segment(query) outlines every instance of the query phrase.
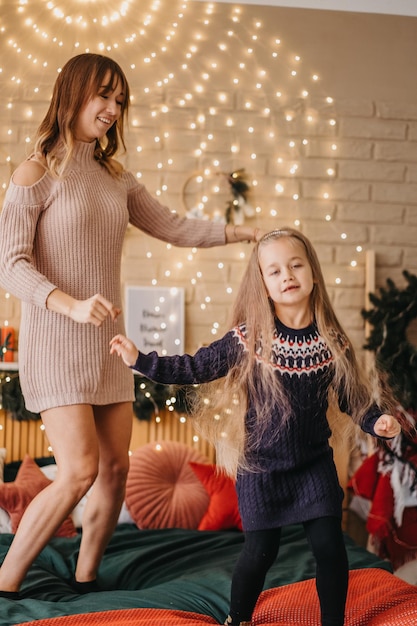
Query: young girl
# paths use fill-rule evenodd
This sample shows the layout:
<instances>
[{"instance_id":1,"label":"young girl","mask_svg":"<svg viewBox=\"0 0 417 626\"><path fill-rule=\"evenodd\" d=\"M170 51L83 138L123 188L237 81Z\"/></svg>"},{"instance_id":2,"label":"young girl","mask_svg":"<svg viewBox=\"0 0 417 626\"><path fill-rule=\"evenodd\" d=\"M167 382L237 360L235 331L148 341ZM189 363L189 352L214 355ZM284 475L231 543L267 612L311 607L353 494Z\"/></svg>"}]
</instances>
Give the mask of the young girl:
<instances>
[{"instance_id":1,"label":"young girl","mask_svg":"<svg viewBox=\"0 0 417 626\"><path fill-rule=\"evenodd\" d=\"M85 52L68 60L57 77L49 107L36 135L33 154L15 169L9 185L0 219L0 284L23 301L19 341L19 366L20 380L27 410L40 413L59 469L57 478L31 502L22 519L10 549L0 569L0 596L18 600L20 586L31 564L75 505L94 483L83 518L83 533L72 587L79 593L97 590L96 575L102 556L116 524L123 501L128 462L134 394L133 373L109 354L108 345L115 332L124 332L120 287L120 267L123 241L128 223L157 238L177 246L206 247L257 237L257 231L247 225L235 226L184 218L159 203L133 173L126 171L116 157L124 148L124 130L130 98L130 89L123 70L114 60L102 55Z\"/></svg>"},{"instance_id":2,"label":"young girl","mask_svg":"<svg viewBox=\"0 0 417 626\"><path fill-rule=\"evenodd\" d=\"M309 240L296 230L287 228L267 233L255 246L234 307L232 329L222 339L198 350L195 355L160 357L155 353L143 354L125 336L117 335L112 339L110 351L119 355L126 364L153 380L162 383L197 384L225 377L220 393L215 389L210 403L204 402L199 417L202 430L216 445L218 465L231 475L237 475L236 485L245 538L244 546L235 568L232 581L230 612L225 623L234 626L249 625L256 602L262 590L266 574L278 554L282 526L302 522L316 562L316 582L321 611L321 626L343 626L348 581L348 564L341 526L343 491L339 484L329 440L331 432L326 415L330 397L336 397L341 411L347 412L364 431L376 437L391 438L399 434L400 426L397 420L373 402L369 383L361 373L351 344L337 319L330 302L317 256ZM238 416L229 410L231 406L238 406Z\"/></svg>"}]
</instances>

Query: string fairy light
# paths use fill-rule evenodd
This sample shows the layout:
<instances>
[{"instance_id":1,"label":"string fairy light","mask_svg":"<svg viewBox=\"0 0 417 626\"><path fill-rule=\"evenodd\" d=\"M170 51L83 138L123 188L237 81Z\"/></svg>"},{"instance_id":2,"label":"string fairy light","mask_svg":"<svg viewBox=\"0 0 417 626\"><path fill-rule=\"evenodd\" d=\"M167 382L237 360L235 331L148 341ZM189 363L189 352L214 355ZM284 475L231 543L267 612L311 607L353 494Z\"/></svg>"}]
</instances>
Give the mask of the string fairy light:
<instances>
[{"instance_id":1,"label":"string fairy light","mask_svg":"<svg viewBox=\"0 0 417 626\"><path fill-rule=\"evenodd\" d=\"M209 203L217 202L219 209L216 219L222 219L225 191L211 180L213 171L230 171L246 166L255 198L254 218L268 223L291 213L294 225L303 226L303 214L298 207L307 199L302 171L308 167L311 144L320 124L327 126L327 159L322 159L322 169L317 174L319 192L314 201L322 203L322 221L348 246L350 233L339 233L331 209L333 184L337 179L338 126L333 97L322 92L320 75L301 54L286 51L285 40L270 21L259 18L260 8L214 3L193 3L186 0L145 0L138 4L131 0L65 0L51 0L40 5L37 0L21 0L5 7L0 18L0 75L7 97L0 105L0 188L4 193L13 167L24 158L50 97L51 87L64 62L72 55L87 51L108 53L126 69L132 93L130 126L127 140L129 169L163 202L171 206L173 199L179 199L178 180L197 170L202 170L200 207L202 214ZM196 304L203 312L213 335L221 331L222 321L217 318L215 306L219 288L226 308L234 297L233 282L224 266L217 259L212 270L215 280L207 281L200 268L205 254L166 246L162 259L149 247L144 260L151 286L172 284L173 276L181 284L189 284L198 298ZM235 245L228 257L237 264L245 263L247 244ZM353 271L357 270L359 250L355 249L355 255L347 265ZM269 174L265 176L265 162L269 163Z\"/></svg>"}]
</instances>

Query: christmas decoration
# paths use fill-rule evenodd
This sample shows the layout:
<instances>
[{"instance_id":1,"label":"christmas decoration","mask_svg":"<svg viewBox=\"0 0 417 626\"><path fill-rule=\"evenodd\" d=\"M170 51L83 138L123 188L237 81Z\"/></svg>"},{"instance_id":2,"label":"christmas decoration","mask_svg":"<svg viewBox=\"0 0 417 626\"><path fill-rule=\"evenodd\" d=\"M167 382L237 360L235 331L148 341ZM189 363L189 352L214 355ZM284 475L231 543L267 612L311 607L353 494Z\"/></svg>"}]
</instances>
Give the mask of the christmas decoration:
<instances>
[{"instance_id":1,"label":"christmas decoration","mask_svg":"<svg viewBox=\"0 0 417 626\"><path fill-rule=\"evenodd\" d=\"M193 173L186 181L183 187L182 195L187 217L198 219L210 219L236 225L244 224L245 218L254 217L256 212L249 202L248 197L251 190L244 167L230 172L206 170ZM209 182L217 179L220 175L227 183L232 196L227 202L224 214L219 211L216 196L220 191L218 184L211 186Z\"/></svg>"},{"instance_id":2,"label":"christmas decoration","mask_svg":"<svg viewBox=\"0 0 417 626\"><path fill-rule=\"evenodd\" d=\"M375 308L361 311L363 316L373 327L363 348L374 352L377 366L387 374L389 384L396 398L404 408L410 411L417 411L417 348L410 343L407 337L407 329L412 321L417 318L417 277L404 270L403 274L408 284L406 288L400 290L391 279L387 279L387 288L380 288L380 295L369 294L370 301Z\"/></svg>"},{"instance_id":3,"label":"christmas decoration","mask_svg":"<svg viewBox=\"0 0 417 626\"><path fill-rule=\"evenodd\" d=\"M186 414L190 413L190 407L194 394L192 386L185 388L155 383L141 376L135 374L135 400L133 404L133 410L136 417L140 420L149 421L162 410L168 410ZM19 421L38 420L40 415L26 410L20 384L18 373L0 372L0 408L9 413L12 419Z\"/></svg>"},{"instance_id":4,"label":"christmas decoration","mask_svg":"<svg viewBox=\"0 0 417 626\"><path fill-rule=\"evenodd\" d=\"M20 421L35 420L40 419L40 415L31 412L26 409L20 385L19 377L17 373L10 373L0 372L0 408L9 413L13 419Z\"/></svg>"},{"instance_id":5,"label":"christmas decoration","mask_svg":"<svg viewBox=\"0 0 417 626\"><path fill-rule=\"evenodd\" d=\"M248 202L248 195L250 191L250 188L247 182L247 177L244 168L232 172L227 178L232 192L233 198L227 205L225 216L227 223L233 222L235 225L239 225L243 223L245 217L253 217L255 213L254 209Z\"/></svg>"},{"instance_id":6,"label":"christmas decoration","mask_svg":"<svg viewBox=\"0 0 417 626\"><path fill-rule=\"evenodd\" d=\"M389 443L381 441L374 455L366 460L352 480L351 485L360 496L363 485L373 483L373 489L365 497L371 499L371 506L367 521L367 529L380 557L389 559L395 568L417 557L416 533L417 523L417 441L416 434L417 398L417 350L407 338L407 330L411 322L417 318L417 277L404 270L407 286L400 290L391 279L387 279L387 287L380 289L380 295L369 294L370 301L375 308L362 311L362 315L373 327L364 348L375 352L376 367L386 375L388 384L400 406L399 411L407 422L401 434Z\"/></svg>"},{"instance_id":7,"label":"christmas decoration","mask_svg":"<svg viewBox=\"0 0 417 626\"><path fill-rule=\"evenodd\" d=\"M15 330L9 326L5 326L1 328L0 335L0 361L8 362L12 362L14 360L15 344Z\"/></svg>"},{"instance_id":8,"label":"christmas decoration","mask_svg":"<svg viewBox=\"0 0 417 626\"><path fill-rule=\"evenodd\" d=\"M133 409L136 417L141 420L149 420L161 410L166 409L180 413L189 413L193 395L192 388L188 388L159 384L139 375L135 375L135 394L136 398L133 404Z\"/></svg>"}]
</instances>

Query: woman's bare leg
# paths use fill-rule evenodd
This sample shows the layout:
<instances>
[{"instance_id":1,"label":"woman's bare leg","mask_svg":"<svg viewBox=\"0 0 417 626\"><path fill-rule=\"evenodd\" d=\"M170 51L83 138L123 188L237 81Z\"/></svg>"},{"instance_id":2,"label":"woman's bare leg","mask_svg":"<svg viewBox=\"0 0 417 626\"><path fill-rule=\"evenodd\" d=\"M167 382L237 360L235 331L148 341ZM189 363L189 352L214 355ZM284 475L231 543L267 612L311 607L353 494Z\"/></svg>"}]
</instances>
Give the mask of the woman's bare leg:
<instances>
[{"instance_id":1,"label":"woman's bare leg","mask_svg":"<svg viewBox=\"0 0 417 626\"><path fill-rule=\"evenodd\" d=\"M128 451L131 438L133 412L131 403L120 403L111 405L94 408L96 428L99 450L99 469L97 477L88 499L83 518L82 537L76 570L75 577L78 582L87 582L95 579L103 554L116 525L124 499L126 481L129 465Z\"/></svg>"},{"instance_id":2,"label":"woman's bare leg","mask_svg":"<svg viewBox=\"0 0 417 626\"><path fill-rule=\"evenodd\" d=\"M34 498L24 513L12 543L0 569L0 591L18 591L27 572L33 562L77 503L88 490L97 475L99 453L93 409L88 405L73 405L48 410L43 413L42 417L48 439L52 447L58 468L56 479Z\"/></svg>"}]
</instances>

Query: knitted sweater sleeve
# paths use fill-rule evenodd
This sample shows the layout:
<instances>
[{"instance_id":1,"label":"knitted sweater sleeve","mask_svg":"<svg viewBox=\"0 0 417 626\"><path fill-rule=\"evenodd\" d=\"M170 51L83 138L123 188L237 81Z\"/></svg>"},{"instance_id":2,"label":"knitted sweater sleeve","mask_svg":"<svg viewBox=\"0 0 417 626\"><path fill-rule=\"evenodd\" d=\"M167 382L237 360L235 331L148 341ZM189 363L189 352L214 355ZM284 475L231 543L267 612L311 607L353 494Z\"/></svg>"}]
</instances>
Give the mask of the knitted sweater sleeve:
<instances>
[{"instance_id":1,"label":"knitted sweater sleeve","mask_svg":"<svg viewBox=\"0 0 417 626\"><path fill-rule=\"evenodd\" d=\"M375 402L363 414L360 424L361 429L368 434L374 437L377 437L383 439L390 439L385 437L381 437L375 433L374 427L377 420L383 413L380 408ZM349 407L347 401L343 398L339 398L339 406L342 412L350 414Z\"/></svg>"},{"instance_id":2,"label":"knitted sweater sleeve","mask_svg":"<svg viewBox=\"0 0 417 626\"><path fill-rule=\"evenodd\" d=\"M45 308L48 295L56 288L47 278L36 269L33 263L33 250L38 220L44 209L50 185L46 174L38 182L29 187L19 186L11 182L7 191L3 208L0 217L0 284L23 301Z\"/></svg>"},{"instance_id":3,"label":"knitted sweater sleeve","mask_svg":"<svg viewBox=\"0 0 417 626\"><path fill-rule=\"evenodd\" d=\"M139 352L137 360L133 368L151 380L164 384L196 384L213 381L226 375L229 369L239 361L243 351L241 346L230 331L221 339L205 347L200 348L193 356L187 354L170 356L159 356L155 351L145 354Z\"/></svg>"},{"instance_id":4,"label":"knitted sweater sleeve","mask_svg":"<svg viewBox=\"0 0 417 626\"><path fill-rule=\"evenodd\" d=\"M147 190L144 185L138 183L131 172L125 172L124 176L128 189L128 207L130 223L147 234L180 247L210 247L225 244L225 225L207 220L190 219L172 211L167 207L160 204Z\"/></svg>"}]
</instances>

